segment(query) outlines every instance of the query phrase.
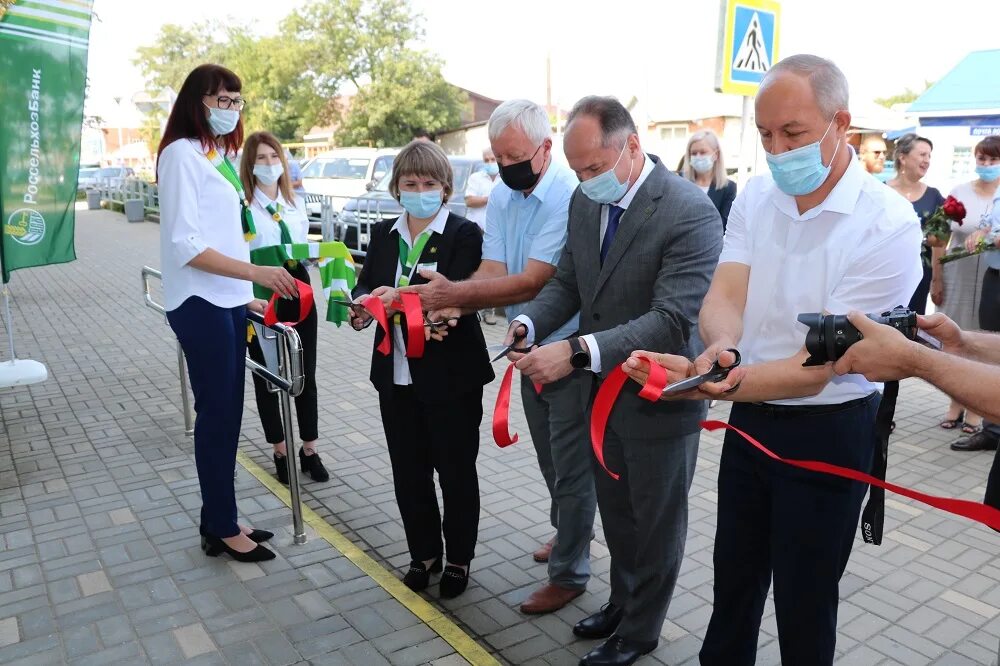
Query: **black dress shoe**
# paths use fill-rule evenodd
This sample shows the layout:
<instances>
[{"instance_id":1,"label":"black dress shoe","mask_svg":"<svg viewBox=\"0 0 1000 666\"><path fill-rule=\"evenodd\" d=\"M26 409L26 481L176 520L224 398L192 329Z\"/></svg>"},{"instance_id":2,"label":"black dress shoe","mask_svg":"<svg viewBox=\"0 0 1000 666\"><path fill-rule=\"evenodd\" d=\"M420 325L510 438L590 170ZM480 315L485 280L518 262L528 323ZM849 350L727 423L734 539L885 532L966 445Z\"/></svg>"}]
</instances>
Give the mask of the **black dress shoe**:
<instances>
[{"instance_id":1,"label":"black dress shoe","mask_svg":"<svg viewBox=\"0 0 1000 666\"><path fill-rule=\"evenodd\" d=\"M438 573L442 571L442 564L441 559L439 556L431 565L429 570L422 561L415 560L410 563L409 569L403 578L404 584L412 590L418 592L426 589L429 583L429 578L431 573Z\"/></svg>"},{"instance_id":2,"label":"black dress shoe","mask_svg":"<svg viewBox=\"0 0 1000 666\"><path fill-rule=\"evenodd\" d=\"M469 576L468 571L459 566L449 565L445 569L439 584L439 596L444 599L449 599L457 597L465 591L468 585Z\"/></svg>"},{"instance_id":3,"label":"black dress shoe","mask_svg":"<svg viewBox=\"0 0 1000 666\"><path fill-rule=\"evenodd\" d=\"M614 634L609 639L586 654L579 662L580 666L628 666L636 662L640 657L653 651L657 645L657 641L645 642L633 641Z\"/></svg>"},{"instance_id":4,"label":"black dress shoe","mask_svg":"<svg viewBox=\"0 0 1000 666\"><path fill-rule=\"evenodd\" d=\"M602 606L599 611L580 621L573 627L573 633L579 637L591 639L607 638L612 635L621 621L623 614L623 609L609 602Z\"/></svg>"},{"instance_id":5,"label":"black dress shoe","mask_svg":"<svg viewBox=\"0 0 1000 666\"><path fill-rule=\"evenodd\" d=\"M950 445L951 449L957 451L993 451L997 450L1000 438L993 434L985 431L981 431L969 437L958 440Z\"/></svg>"},{"instance_id":6,"label":"black dress shoe","mask_svg":"<svg viewBox=\"0 0 1000 666\"><path fill-rule=\"evenodd\" d=\"M212 536L205 536L203 539L202 547L206 555L213 557L217 557L224 553L228 554L235 560L241 562L259 562L275 559L276 555L266 547L258 544L253 550L244 553L237 551L229 546L220 538Z\"/></svg>"},{"instance_id":7,"label":"black dress shoe","mask_svg":"<svg viewBox=\"0 0 1000 666\"><path fill-rule=\"evenodd\" d=\"M301 469L302 472L311 476L314 481L321 482L325 482L329 480L329 473L323 465L318 452L311 455L306 455L303 449L299 449L299 454Z\"/></svg>"},{"instance_id":8,"label":"black dress shoe","mask_svg":"<svg viewBox=\"0 0 1000 666\"><path fill-rule=\"evenodd\" d=\"M274 537L274 533L266 530L254 529L246 536L256 543L262 543L269 540ZM206 539L209 535L205 530L203 526L199 526L199 531L202 538L202 548L205 548Z\"/></svg>"},{"instance_id":9,"label":"black dress shoe","mask_svg":"<svg viewBox=\"0 0 1000 666\"><path fill-rule=\"evenodd\" d=\"M276 475L278 479L282 484L287 485L289 484L289 479L287 465L287 457L274 454L273 457L276 471Z\"/></svg>"}]
</instances>

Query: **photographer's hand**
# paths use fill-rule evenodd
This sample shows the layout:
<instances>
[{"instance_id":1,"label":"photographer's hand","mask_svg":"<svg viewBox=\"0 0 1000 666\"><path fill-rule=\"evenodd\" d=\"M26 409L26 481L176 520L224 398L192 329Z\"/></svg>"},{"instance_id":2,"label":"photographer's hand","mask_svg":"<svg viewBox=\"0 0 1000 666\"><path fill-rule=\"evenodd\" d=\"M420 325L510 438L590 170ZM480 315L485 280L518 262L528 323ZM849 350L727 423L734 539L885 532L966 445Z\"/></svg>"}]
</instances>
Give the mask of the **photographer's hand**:
<instances>
[{"instance_id":1,"label":"photographer's hand","mask_svg":"<svg viewBox=\"0 0 1000 666\"><path fill-rule=\"evenodd\" d=\"M943 351L954 354L963 355L965 344L962 329L953 321L941 312L929 316L917 315L917 327L935 337L942 343Z\"/></svg>"},{"instance_id":2,"label":"photographer's hand","mask_svg":"<svg viewBox=\"0 0 1000 666\"><path fill-rule=\"evenodd\" d=\"M845 354L834 365L834 370L838 375L851 374L862 374L870 381L879 382L897 380L915 375L919 367L922 354L931 351L908 339L898 330L890 326L876 323L860 312L853 311L848 314L849 322L858 329L863 338L849 347Z\"/></svg>"}]
</instances>

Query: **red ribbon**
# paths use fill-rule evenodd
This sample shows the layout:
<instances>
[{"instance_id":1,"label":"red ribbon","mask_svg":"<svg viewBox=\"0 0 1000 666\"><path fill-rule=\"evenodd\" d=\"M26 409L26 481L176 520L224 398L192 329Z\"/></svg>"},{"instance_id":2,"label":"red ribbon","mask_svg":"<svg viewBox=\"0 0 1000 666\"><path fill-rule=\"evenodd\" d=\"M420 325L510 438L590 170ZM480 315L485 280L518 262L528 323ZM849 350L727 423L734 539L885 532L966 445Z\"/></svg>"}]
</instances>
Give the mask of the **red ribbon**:
<instances>
[{"instance_id":1,"label":"red ribbon","mask_svg":"<svg viewBox=\"0 0 1000 666\"><path fill-rule=\"evenodd\" d=\"M591 437L594 454L602 468L615 480L619 480L619 475L613 472L607 467L604 457L604 438L608 419L615 403L625 383L630 378L618 365L610 372L598 390L592 410L591 425ZM639 393L640 397L652 401L658 400L663 390L667 385L667 374L666 369L643 356L637 357L649 365L649 374L646 382Z\"/></svg>"},{"instance_id":2,"label":"red ribbon","mask_svg":"<svg viewBox=\"0 0 1000 666\"><path fill-rule=\"evenodd\" d=\"M295 281L298 291L299 309L298 318L294 321L286 321L278 322L277 310L278 299L282 298L277 292L273 293L264 312L264 324L267 326L272 326L278 323L288 326L293 326L304 320L308 315L313 305L313 291L310 285L309 285L297 279Z\"/></svg>"},{"instance_id":3,"label":"red ribbon","mask_svg":"<svg viewBox=\"0 0 1000 666\"><path fill-rule=\"evenodd\" d=\"M1000 510L982 503L966 500L942 497L924 493L884 481L865 473L852 469L820 461L798 460L783 458L774 453L748 434L724 422L713 420L701 422L701 427L710 431L725 429L733 431L766 455L775 460L791 466L854 480L882 488L956 515L962 516L986 525L996 530L1000 530Z\"/></svg>"},{"instance_id":4,"label":"red ribbon","mask_svg":"<svg viewBox=\"0 0 1000 666\"><path fill-rule=\"evenodd\" d=\"M867 473L821 461L788 459L777 455L751 436L739 429L718 420L701 421L701 427L709 431L724 429L733 431L773 460L798 468L849 479L875 486L945 511L984 524L1000 532L1000 510L979 502L931 495L881 480ZM611 477L618 481L619 475L607 469L603 454L604 434L608 418L628 376L618 365L609 375L600 388L594 402L591 421L591 436L594 452L598 461ZM643 358L650 366L650 373L639 396L651 401L658 400L666 383L666 371L659 365Z\"/></svg>"},{"instance_id":5,"label":"red ribbon","mask_svg":"<svg viewBox=\"0 0 1000 666\"><path fill-rule=\"evenodd\" d=\"M495 405L492 426L494 440L498 447L504 448L518 441L518 435L509 433L509 415L512 387L512 377L515 364L510 362L501 381ZM542 384L533 381L533 387L538 395L542 390Z\"/></svg>"},{"instance_id":6,"label":"red ribbon","mask_svg":"<svg viewBox=\"0 0 1000 666\"><path fill-rule=\"evenodd\" d=\"M402 302L395 301L391 304L392 308L401 311L406 321L407 336L406 357L411 358L419 358L423 356L425 346L423 312L419 294L405 291L401 296ZM391 351L391 331L386 310L380 298L375 296L369 296L362 304L376 321L385 333L383 339L377 347L378 351L387 357Z\"/></svg>"}]
</instances>

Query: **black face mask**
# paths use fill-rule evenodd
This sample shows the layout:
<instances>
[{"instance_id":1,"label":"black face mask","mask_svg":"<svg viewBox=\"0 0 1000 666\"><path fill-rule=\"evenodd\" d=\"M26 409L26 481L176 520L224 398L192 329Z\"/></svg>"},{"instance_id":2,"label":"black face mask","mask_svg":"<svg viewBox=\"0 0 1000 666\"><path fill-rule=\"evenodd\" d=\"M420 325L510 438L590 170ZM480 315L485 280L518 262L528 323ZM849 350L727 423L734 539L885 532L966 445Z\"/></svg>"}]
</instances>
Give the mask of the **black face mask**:
<instances>
[{"instance_id":1,"label":"black face mask","mask_svg":"<svg viewBox=\"0 0 1000 666\"><path fill-rule=\"evenodd\" d=\"M542 146L540 144L531 157L526 160L505 166L499 165L499 176L504 183L513 190L522 191L533 188L539 180L540 174L534 173L531 166L531 162Z\"/></svg>"}]
</instances>

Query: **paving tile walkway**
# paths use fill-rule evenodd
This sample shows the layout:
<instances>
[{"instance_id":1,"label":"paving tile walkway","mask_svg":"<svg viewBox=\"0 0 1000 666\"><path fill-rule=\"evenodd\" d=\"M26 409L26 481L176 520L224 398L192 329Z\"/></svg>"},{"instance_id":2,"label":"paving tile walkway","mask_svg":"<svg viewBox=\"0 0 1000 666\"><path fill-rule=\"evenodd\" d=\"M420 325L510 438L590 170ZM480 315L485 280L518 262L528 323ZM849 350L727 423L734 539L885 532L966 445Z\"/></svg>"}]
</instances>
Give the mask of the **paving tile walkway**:
<instances>
[{"instance_id":1,"label":"paving tile walkway","mask_svg":"<svg viewBox=\"0 0 1000 666\"><path fill-rule=\"evenodd\" d=\"M14 273L14 313L19 355L45 361L51 372L49 382L0 394L0 664L424 664L467 663L441 635L311 529L307 545L291 544L290 511L267 487L243 469L237 481L240 512L253 524L275 530L278 559L258 565L238 565L200 553L196 528L199 497L189 438L184 437L172 336L162 319L142 304L139 279L141 265L158 266L158 228L154 223L128 224L120 214L80 211L77 224L78 262ZM1000 623L1000 537L990 530L890 495L883 546L857 544L842 585L837 664L995 664ZM433 588L422 597L452 622L503 664L574 664L593 643L573 640L571 625L606 601L609 558L599 526L593 548L594 577L587 593L552 616L526 617L516 608L546 574L527 554L551 535L546 496L517 399L510 420L523 441L503 451L493 445L487 422L482 431L479 465L483 511L471 587L459 600L439 601ZM321 450L333 475L328 484L302 483L306 506L396 577L408 560L374 393L367 379L371 334L322 325L319 346ZM981 500L991 453L959 454L946 448L951 436L935 426L946 405L942 395L919 381L906 381L902 388L889 470L892 480L938 494ZM644 663L694 664L710 613L719 436L704 434L692 493L687 554L659 647ZM271 472L270 453L256 415L249 382L241 448L253 465ZM767 602L757 664L779 664L773 605ZM484 328L490 342L500 341L502 325ZM487 414L491 413L498 381L486 390ZM721 405L711 415L726 418Z\"/></svg>"}]
</instances>

